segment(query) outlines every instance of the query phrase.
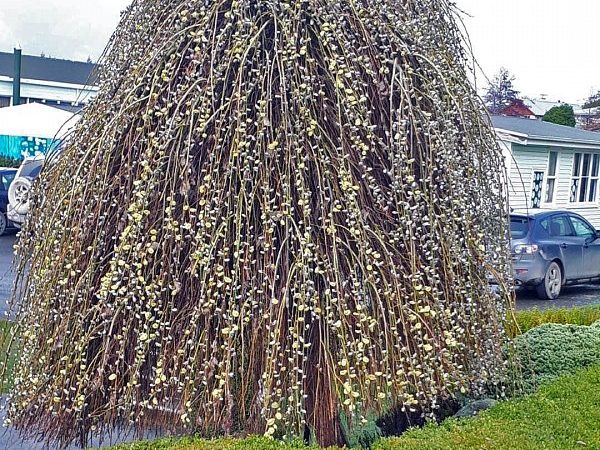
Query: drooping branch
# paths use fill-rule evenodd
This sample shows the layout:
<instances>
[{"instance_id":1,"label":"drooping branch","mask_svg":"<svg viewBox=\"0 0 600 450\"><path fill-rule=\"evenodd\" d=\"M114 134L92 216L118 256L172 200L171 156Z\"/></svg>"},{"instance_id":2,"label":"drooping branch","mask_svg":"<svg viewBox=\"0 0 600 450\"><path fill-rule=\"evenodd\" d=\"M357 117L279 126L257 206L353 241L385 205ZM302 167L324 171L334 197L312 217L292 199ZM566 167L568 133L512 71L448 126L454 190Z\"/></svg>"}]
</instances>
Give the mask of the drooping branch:
<instances>
[{"instance_id":1,"label":"drooping branch","mask_svg":"<svg viewBox=\"0 0 600 450\"><path fill-rule=\"evenodd\" d=\"M453 11L445 0L376 1L136 0L127 11L103 58L102 89L60 156L47 163L33 196L33 212L23 231L18 249L24 294L17 319L22 339L8 417L19 430L63 443L128 422L140 429L156 426L205 434L265 433L272 436L301 436L307 425L323 445L344 442L340 413L352 424L395 407L417 407L428 413L459 391L476 391L498 382L503 374L503 323L508 299L489 290L490 263L501 285L508 271L505 192L502 186L503 160L478 98L467 80L461 38L454 24Z\"/></svg>"}]
</instances>

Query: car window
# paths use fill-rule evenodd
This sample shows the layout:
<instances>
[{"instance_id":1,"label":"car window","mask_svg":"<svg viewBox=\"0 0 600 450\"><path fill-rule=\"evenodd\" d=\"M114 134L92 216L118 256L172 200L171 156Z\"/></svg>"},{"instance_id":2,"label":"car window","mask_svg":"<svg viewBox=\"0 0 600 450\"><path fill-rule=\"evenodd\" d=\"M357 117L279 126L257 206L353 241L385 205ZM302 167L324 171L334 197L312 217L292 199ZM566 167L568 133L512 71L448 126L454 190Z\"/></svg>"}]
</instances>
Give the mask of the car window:
<instances>
[{"instance_id":1,"label":"car window","mask_svg":"<svg viewBox=\"0 0 600 450\"><path fill-rule=\"evenodd\" d=\"M0 178L1 183L0 184L0 190L8 191L10 185L14 179L15 177L15 173L3 173Z\"/></svg>"},{"instance_id":2,"label":"car window","mask_svg":"<svg viewBox=\"0 0 600 450\"><path fill-rule=\"evenodd\" d=\"M22 165L20 169L20 177L27 177L34 178L38 176L40 172L43 165L44 160L28 160L30 161L25 161Z\"/></svg>"},{"instance_id":3,"label":"car window","mask_svg":"<svg viewBox=\"0 0 600 450\"><path fill-rule=\"evenodd\" d=\"M570 219L576 234L579 237L589 238L595 235L594 229L589 225L578 217L570 216Z\"/></svg>"},{"instance_id":4,"label":"car window","mask_svg":"<svg viewBox=\"0 0 600 450\"><path fill-rule=\"evenodd\" d=\"M510 230L512 239L521 239L526 237L529 231L529 219L526 217L515 216L511 216L510 221Z\"/></svg>"},{"instance_id":5,"label":"car window","mask_svg":"<svg viewBox=\"0 0 600 450\"><path fill-rule=\"evenodd\" d=\"M542 220L540 226L548 233L549 237L560 237L575 236L573 231L569 219L566 215L558 215Z\"/></svg>"},{"instance_id":6,"label":"car window","mask_svg":"<svg viewBox=\"0 0 600 450\"><path fill-rule=\"evenodd\" d=\"M546 219L545 220L537 221L536 224L534 234L534 239L548 239L550 236L549 225L549 221L550 220Z\"/></svg>"}]
</instances>

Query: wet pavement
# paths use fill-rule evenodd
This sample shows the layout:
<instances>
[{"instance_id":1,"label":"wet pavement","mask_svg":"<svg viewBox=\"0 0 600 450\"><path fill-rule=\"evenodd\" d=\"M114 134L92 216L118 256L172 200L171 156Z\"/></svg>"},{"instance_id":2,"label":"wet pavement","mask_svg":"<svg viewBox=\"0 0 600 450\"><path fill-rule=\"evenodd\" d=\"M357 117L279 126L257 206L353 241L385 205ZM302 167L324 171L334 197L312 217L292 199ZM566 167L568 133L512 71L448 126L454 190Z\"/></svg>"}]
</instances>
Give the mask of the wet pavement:
<instances>
[{"instance_id":1,"label":"wet pavement","mask_svg":"<svg viewBox=\"0 0 600 450\"><path fill-rule=\"evenodd\" d=\"M14 254L13 248L16 241L15 232L9 232L10 234L4 236L0 236L0 319L4 319L7 308L7 302L10 298L12 292L14 279L14 274L12 271L12 262Z\"/></svg>"},{"instance_id":2,"label":"wet pavement","mask_svg":"<svg viewBox=\"0 0 600 450\"><path fill-rule=\"evenodd\" d=\"M567 286L564 287L559 298L555 300L541 300L537 298L535 291L517 292L517 310L524 310L536 308L540 309L559 308L572 308L590 306L600 306L600 284L585 284L587 285Z\"/></svg>"}]
</instances>

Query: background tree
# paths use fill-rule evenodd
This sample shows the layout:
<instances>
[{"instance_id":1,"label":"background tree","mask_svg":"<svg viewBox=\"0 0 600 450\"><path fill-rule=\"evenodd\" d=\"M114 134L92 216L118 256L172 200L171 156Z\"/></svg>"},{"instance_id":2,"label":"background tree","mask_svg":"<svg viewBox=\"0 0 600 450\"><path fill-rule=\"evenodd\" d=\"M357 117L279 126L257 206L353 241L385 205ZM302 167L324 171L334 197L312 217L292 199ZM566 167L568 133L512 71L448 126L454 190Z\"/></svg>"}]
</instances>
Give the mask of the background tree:
<instances>
[{"instance_id":1,"label":"background tree","mask_svg":"<svg viewBox=\"0 0 600 450\"><path fill-rule=\"evenodd\" d=\"M576 127L576 121L573 106L566 104L561 105L553 107L545 113L542 120L545 122L548 122L571 127Z\"/></svg>"},{"instance_id":2,"label":"background tree","mask_svg":"<svg viewBox=\"0 0 600 450\"><path fill-rule=\"evenodd\" d=\"M486 93L484 97L484 102L491 114L496 114L503 108L509 105L519 97L519 92L514 88L513 83L515 78L504 66L489 83Z\"/></svg>"},{"instance_id":3,"label":"background tree","mask_svg":"<svg viewBox=\"0 0 600 450\"><path fill-rule=\"evenodd\" d=\"M600 108L600 90L596 93L591 95L587 100L582 107L584 109Z\"/></svg>"},{"instance_id":4,"label":"background tree","mask_svg":"<svg viewBox=\"0 0 600 450\"><path fill-rule=\"evenodd\" d=\"M584 114L582 118L582 127L587 130L594 131L600 131L600 90L598 92L590 96L587 100L582 107Z\"/></svg>"}]
</instances>

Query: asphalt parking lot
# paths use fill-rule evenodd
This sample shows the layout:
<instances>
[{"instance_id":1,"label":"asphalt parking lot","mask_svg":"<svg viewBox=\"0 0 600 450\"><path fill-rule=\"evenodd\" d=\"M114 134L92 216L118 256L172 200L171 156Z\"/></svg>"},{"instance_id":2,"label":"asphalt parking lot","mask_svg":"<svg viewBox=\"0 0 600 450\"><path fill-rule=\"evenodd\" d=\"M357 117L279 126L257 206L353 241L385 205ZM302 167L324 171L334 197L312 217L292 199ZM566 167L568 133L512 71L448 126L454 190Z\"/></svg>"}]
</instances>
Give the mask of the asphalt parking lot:
<instances>
[{"instance_id":1,"label":"asphalt parking lot","mask_svg":"<svg viewBox=\"0 0 600 450\"><path fill-rule=\"evenodd\" d=\"M13 248L16 241L16 237L14 232L9 234L4 236L0 236L0 318L4 318L7 310L8 304L7 304L12 292L14 279L15 277L12 271L12 264L14 253Z\"/></svg>"},{"instance_id":2,"label":"asphalt parking lot","mask_svg":"<svg viewBox=\"0 0 600 450\"><path fill-rule=\"evenodd\" d=\"M568 286L564 287L559 298L555 300L541 300L537 298L535 291L517 292L517 310L525 310L535 308L543 309L554 308L572 308L597 305L600 306L600 284L586 284L588 285Z\"/></svg>"}]
</instances>

